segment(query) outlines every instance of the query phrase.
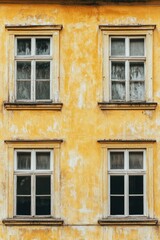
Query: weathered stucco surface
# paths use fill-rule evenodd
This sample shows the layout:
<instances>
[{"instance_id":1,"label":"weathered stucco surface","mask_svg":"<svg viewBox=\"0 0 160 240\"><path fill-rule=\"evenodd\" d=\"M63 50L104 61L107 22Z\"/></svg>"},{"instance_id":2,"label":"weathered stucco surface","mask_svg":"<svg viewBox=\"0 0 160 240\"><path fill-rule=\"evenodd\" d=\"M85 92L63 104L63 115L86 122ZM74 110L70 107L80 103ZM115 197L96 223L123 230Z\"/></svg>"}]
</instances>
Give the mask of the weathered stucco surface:
<instances>
[{"instance_id":1,"label":"weathered stucco surface","mask_svg":"<svg viewBox=\"0 0 160 240\"><path fill-rule=\"evenodd\" d=\"M159 105L155 111L102 111L97 107L97 102L102 101L102 55L100 38L101 32L98 26L102 24L157 24L154 33L154 58L153 79L154 101L160 104L160 83L159 79L160 71L159 65L160 57L160 6L102 6L69 6L49 4L38 5L16 4L0 4L0 74L1 78L0 91L0 180L0 220L6 217L8 199L6 177L8 169L7 160L7 147L3 140L8 139L64 139L61 148L61 191L61 216L66 225L59 227L40 227L36 226L26 227L7 227L0 223L0 240L7 240L120 240L160 240L160 226L128 226L100 227L97 222L102 216L102 173L101 150L97 140L102 139L156 139L157 141L154 153L154 216L160 220L160 186L159 182L160 176L160 112ZM3 106L3 102L8 100L8 40L5 24L17 25L44 24L63 24L63 29L60 33L60 99L64 105L61 112L51 111L7 111Z\"/></svg>"}]
</instances>

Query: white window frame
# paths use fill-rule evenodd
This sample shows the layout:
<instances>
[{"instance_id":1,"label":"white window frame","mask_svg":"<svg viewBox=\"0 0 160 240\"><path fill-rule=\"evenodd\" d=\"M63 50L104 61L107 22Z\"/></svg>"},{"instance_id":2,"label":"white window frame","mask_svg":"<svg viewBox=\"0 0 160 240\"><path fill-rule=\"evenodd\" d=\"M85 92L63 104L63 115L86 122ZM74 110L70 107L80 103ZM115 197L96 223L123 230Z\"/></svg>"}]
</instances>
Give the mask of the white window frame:
<instances>
[{"instance_id":1,"label":"white window frame","mask_svg":"<svg viewBox=\"0 0 160 240\"><path fill-rule=\"evenodd\" d=\"M109 83L110 91L110 101L115 102L121 101L124 102L128 102L132 101L133 102L137 102L137 101L141 102L145 101L145 95L143 100L131 100L130 97L130 82L144 82L144 96L145 94L145 88L146 70L146 43L145 36L123 36L110 36L110 50L109 54L110 70L110 85ZM121 99L115 100L112 97L112 82L115 80L112 80L111 75L111 71L112 62L124 62L125 66L125 77L124 81L125 85L125 100L119 100ZM129 43L130 39L144 39L144 56L130 56L129 51ZM144 63L144 80L141 80L131 81L129 75L130 67L130 63L135 63ZM111 40L115 38L118 39L122 38L125 39L125 55L123 56L112 56L111 53ZM116 80L115 82L120 82L120 80Z\"/></svg>"},{"instance_id":2,"label":"white window frame","mask_svg":"<svg viewBox=\"0 0 160 240\"><path fill-rule=\"evenodd\" d=\"M118 217L125 217L129 216L133 217L140 216L146 216L146 151L143 149L109 149L108 152L108 193L109 191L108 200L108 211L110 214L110 208L111 204L110 199L111 194L110 191L110 176L124 176L124 214L122 215L115 215L109 214L109 216ZM132 175L143 176L143 214L134 215L130 215L129 212L129 176L131 176ZM143 169L129 169L129 152L143 152ZM110 153L113 152L123 152L124 154L124 169L111 169L110 166Z\"/></svg>"},{"instance_id":3,"label":"white window frame","mask_svg":"<svg viewBox=\"0 0 160 240\"><path fill-rule=\"evenodd\" d=\"M128 215L130 216L121 215L117 217L117 215L110 215L109 194L109 190L108 175L109 167L108 163L109 159L109 155L108 152L110 151L114 151L118 149L118 151L130 150L132 151L136 150L136 151L140 150L141 152L142 148L145 152L145 158L146 164L145 168L146 182L145 208L144 217L154 218L154 186L153 181L154 157L154 153L156 145L154 145L155 141L156 140L121 140L98 140L98 141L100 145L101 152L102 170L102 199L101 203L102 211L102 218L106 219L109 217L116 218L123 218L127 217L127 219L133 218L135 217L136 219L135 215Z\"/></svg>"},{"instance_id":4,"label":"white window frame","mask_svg":"<svg viewBox=\"0 0 160 240\"><path fill-rule=\"evenodd\" d=\"M27 103L32 102L36 103L41 102L46 102L60 103L60 46L59 48L60 42L60 30L62 29L62 25L48 25L42 26L44 25L23 26L19 26L5 25L8 32L8 51L9 55L8 60L9 58L8 65L8 74L9 84L7 84L8 92L8 96L5 98L9 100L7 101L13 103L15 102L20 103L26 102ZM29 60L36 61L34 60L41 61L39 60L47 61L51 61L50 72L50 99L42 100L36 100L33 93L35 89L34 84L34 80L32 84L32 88L31 100L17 100L16 95L16 70L15 61L19 60L23 60L27 61ZM51 38L50 44L51 48L50 56L42 55L41 56L37 55L27 56L17 56L16 53L17 46L16 39L19 38ZM33 52L34 44L32 46L32 54ZM32 76L34 79L34 74L32 71ZM33 43L35 42L32 40Z\"/></svg>"},{"instance_id":5,"label":"white window frame","mask_svg":"<svg viewBox=\"0 0 160 240\"><path fill-rule=\"evenodd\" d=\"M15 98L17 102L50 102L53 97L53 92L51 91L53 83L52 71L53 65L53 57L54 59L53 52L53 48L52 44L53 44L51 36L30 36L26 35L28 36L15 36L15 54L14 52L15 58ZM50 82L50 94L49 99L36 99L36 62L39 62L37 61L50 62L50 79L47 79L45 80ZM31 99L17 99L17 63L23 61L27 62L31 62L31 79L29 80L23 80L26 81L30 81L31 83ZM38 55L34 54L36 49L36 43L35 45L36 39L44 39L50 39L50 55ZM31 55L17 55L17 40L20 39L31 39Z\"/></svg>"},{"instance_id":6,"label":"white window frame","mask_svg":"<svg viewBox=\"0 0 160 240\"><path fill-rule=\"evenodd\" d=\"M153 30L155 29L155 25L129 26L115 26L99 25L100 29L102 33L101 37L102 47L101 45L102 51L102 73L103 93L103 97L102 101L105 102L126 102L124 103L131 102L153 102ZM123 37L134 38L145 38L145 55L142 60L145 62L145 86L144 101L139 101L133 100L135 101L130 101L128 95L126 100L122 101L116 100L112 100L111 97L111 90L110 71L111 73L110 64L110 55L111 37L115 37L119 38ZM134 57L133 57L133 59L139 59ZM124 58L120 58L118 59L122 59Z\"/></svg>"},{"instance_id":7,"label":"white window frame","mask_svg":"<svg viewBox=\"0 0 160 240\"><path fill-rule=\"evenodd\" d=\"M47 217L51 216L53 211L52 207L53 207L52 203L54 198L53 179L54 170L53 169L54 162L53 155L53 150L44 149L44 150L35 149L25 150L21 149L23 150L15 150L14 167L14 187L15 185L14 192L14 216L23 217L32 217L36 216L41 217L47 216ZM40 176L38 175L43 176L41 175L46 176L46 175L51 177L50 183L51 187L50 198L51 196L50 203L50 214L48 215L36 215L36 205L35 201L36 197L36 176ZM29 215L20 215L16 214L17 210L16 208L17 190L17 176L31 176L31 214ZM39 152L49 152L50 154L50 169L48 170L36 170L36 153ZM29 170L18 170L17 167L17 153L19 152L30 152L31 154L31 169Z\"/></svg>"},{"instance_id":8,"label":"white window frame","mask_svg":"<svg viewBox=\"0 0 160 240\"><path fill-rule=\"evenodd\" d=\"M53 170L51 182L52 190L51 195L52 193L51 202L51 213L50 217L54 218L55 219L61 219L61 207L60 179L60 165L61 149L60 151L62 141L64 140L59 139L59 140L55 139L51 140L23 140L25 141L17 140L6 140L5 142L7 145L8 149L8 153L7 163L8 169L6 179L7 184L8 188L7 187L6 204L6 217L11 219L16 218L20 219L27 218L36 218L31 216L26 217L25 215L21 216L15 216L15 184L14 180L15 166L15 151L31 151L31 149L39 151L50 151L52 152L51 157L51 167ZM38 172L40 175L42 172L40 169ZM24 174L25 171L21 171L21 174ZM41 217L41 215L39 216L38 214L37 218Z\"/></svg>"}]
</instances>

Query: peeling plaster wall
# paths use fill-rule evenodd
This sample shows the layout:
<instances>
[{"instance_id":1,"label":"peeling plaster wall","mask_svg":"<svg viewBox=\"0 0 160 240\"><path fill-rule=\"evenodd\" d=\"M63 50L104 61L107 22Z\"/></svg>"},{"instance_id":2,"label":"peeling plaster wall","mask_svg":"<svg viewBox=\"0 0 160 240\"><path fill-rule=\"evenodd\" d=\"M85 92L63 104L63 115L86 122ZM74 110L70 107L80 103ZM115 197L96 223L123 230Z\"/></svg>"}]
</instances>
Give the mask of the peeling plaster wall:
<instances>
[{"instance_id":1,"label":"peeling plaster wall","mask_svg":"<svg viewBox=\"0 0 160 240\"><path fill-rule=\"evenodd\" d=\"M0 74L1 78L0 97L0 186L0 220L6 217L7 205L7 195L6 174L8 170L7 161L7 148L4 142L5 139L47 139L60 138L64 139L61 149L61 216L67 226L57 227L7 227L0 223L0 240L105 240L156 240L160 239L160 229L158 226L154 227L101 227L97 225L97 220L102 217L102 207L101 203L102 193L102 170L101 153L100 148L97 142L98 139L157 139L157 147L154 156L154 214L160 220L160 186L159 182L160 176L160 110L159 105L155 111L101 111L97 106L97 102L102 101L102 70L101 65L102 61L101 48L99 40L101 35L98 25L103 24L156 24L156 29L154 33L154 64L153 73L154 79L153 83L154 97L155 102L160 103L160 83L159 79L160 71L159 65L160 59L160 6L105 6L70 6L50 5L0 4ZM3 104L8 98L8 58L7 35L5 29L5 24L63 24L63 29L60 34L60 90L61 100L64 104L62 112L42 111L8 111L4 109Z\"/></svg>"}]
</instances>

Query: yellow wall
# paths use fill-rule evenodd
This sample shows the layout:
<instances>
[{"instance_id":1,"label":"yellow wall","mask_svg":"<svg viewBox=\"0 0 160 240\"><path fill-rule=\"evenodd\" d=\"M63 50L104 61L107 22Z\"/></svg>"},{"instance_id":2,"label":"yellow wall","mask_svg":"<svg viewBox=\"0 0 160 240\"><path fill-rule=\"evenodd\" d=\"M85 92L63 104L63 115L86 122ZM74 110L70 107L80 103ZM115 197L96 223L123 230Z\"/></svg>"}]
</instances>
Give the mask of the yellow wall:
<instances>
[{"instance_id":1,"label":"yellow wall","mask_svg":"<svg viewBox=\"0 0 160 240\"><path fill-rule=\"evenodd\" d=\"M100 145L96 143L98 139L156 139L157 141L154 151L154 216L160 220L160 186L159 182L160 176L160 163L159 158L160 150L160 110L158 105L155 111L136 110L132 111L101 111L96 103L102 100L102 54L100 40L101 31L97 27L101 24L157 24L154 33L154 58L153 79L154 101L160 104L160 64L160 6L85 6L67 6L50 4L46 5L8 4L0 4L0 74L1 78L0 91L0 173L0 220L7 216L7 188L6 179L8 167L7 162L7 147L3 140L8 139L64 139L61 148L61 216L66 226L56 227L40 227L36 226L28 227L8 227L0 223L0 239L5 240L87 240L155 240L160 239L160 226L120 226L100 227L97 222L102 216L102 166ZM64 104L61 112L53 111L7 111L3 105L3 101L8 101L8 52L7 31L4 24L36 24L63 24L63 29L60 33L60 100Z\"/></svg>"}]
</instances>

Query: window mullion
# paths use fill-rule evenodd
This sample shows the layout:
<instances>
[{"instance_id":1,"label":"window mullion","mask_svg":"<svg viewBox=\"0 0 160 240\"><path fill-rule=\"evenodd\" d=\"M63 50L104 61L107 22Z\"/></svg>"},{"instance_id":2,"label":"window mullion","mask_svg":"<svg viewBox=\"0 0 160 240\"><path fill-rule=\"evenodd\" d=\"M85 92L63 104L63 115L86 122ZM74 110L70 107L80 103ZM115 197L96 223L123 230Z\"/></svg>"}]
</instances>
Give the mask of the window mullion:
<instances>
[{"instance_id":1,"label":"window mullion","mask_svg":"<svg viewBox=\"0 0 160 240\"><path fill-rule=\"evenodd\" d=\"M128 216L129 214L129 178L128 174L125 174L125 216Z\"/></svg>"},{"instance_id":2,"label":"window mullion","mask_svg":"<svg viewBox=\"0 0 160 240\"><path fill-rule=\"evenodd\" d=\"M34 102L35 100L35 39L36 38L32 37L32 56L34 60L32 60L32 98Z\"/></svg>"},{"instance_id":3,"label":"window mullion","mask_svg":"<svg viewBox=\"0 0 160 240\"><path fill-rule=\"evenodd\" d=\"M126 101L129 101L129 62L127 59L125 62L125 69L126 67L125 73L125 77L126 91ZM129 57L129 40L128 36L125 40L126 48L125 47L126 51L126 57Z\"/></svg>"},{"instance_id":4,"label":"window mullion","mask_svg":"<svg viewBox=\"0 0 160 240\"><path fill-rule=\"evenodd\" d=\"M31 216L35 216L35 174L32 174L31 177Z\"/></svg>"},{"instance_id":5,"label":"window mullion","mask_svg":"<svg viewBox=\"0 0 160 240\"><path fill-rule=\"evenodd\" d=\"M126 170L125 177L125 215L127 215L128 217L129 213L129 179L128 175L129 163L129 154L128 150L125 150L125 156L124 154L125 160L125 172Z\"/></svg>"}]
</instances>

